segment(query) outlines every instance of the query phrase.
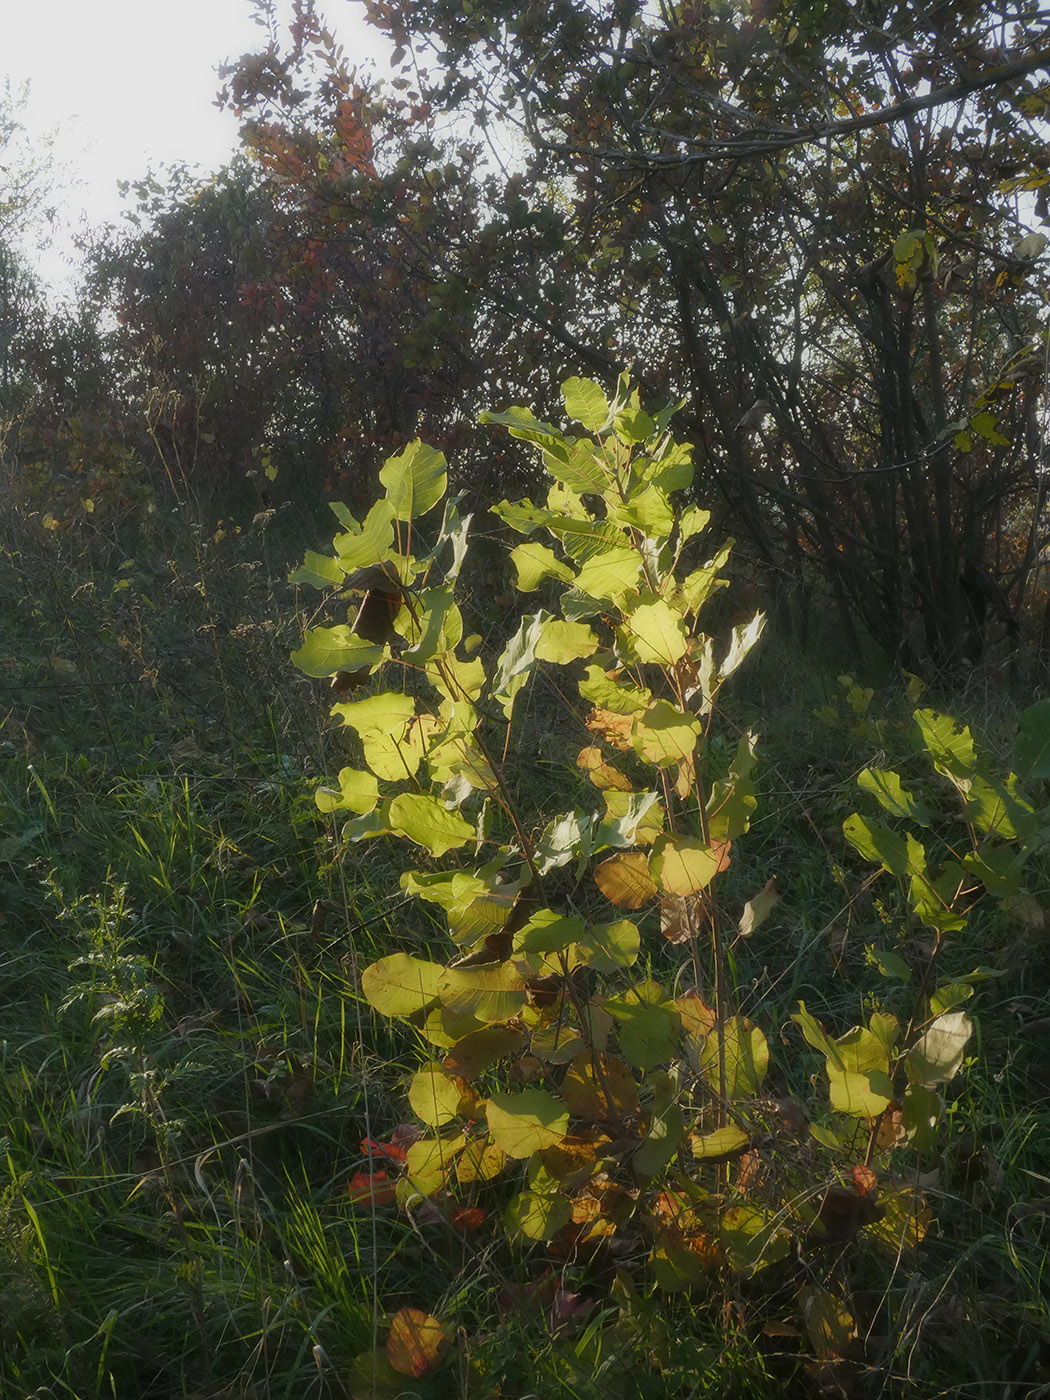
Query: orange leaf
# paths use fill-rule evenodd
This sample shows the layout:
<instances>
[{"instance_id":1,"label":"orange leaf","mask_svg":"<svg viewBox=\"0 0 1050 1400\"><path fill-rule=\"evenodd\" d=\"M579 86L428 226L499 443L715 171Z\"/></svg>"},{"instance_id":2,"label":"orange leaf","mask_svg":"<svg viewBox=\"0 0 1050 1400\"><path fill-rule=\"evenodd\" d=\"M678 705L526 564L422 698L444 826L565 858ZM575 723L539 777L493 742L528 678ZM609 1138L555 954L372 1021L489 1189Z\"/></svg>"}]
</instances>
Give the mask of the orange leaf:
<instances>
[{"instance_id":1,"label":"orange leaf","mask_svg":"<svg viewBox=\"0 0 1050 1400\"><path fill-rule=\"evenodd\" d=\"M615 855L600 863L594 870L594 879L600 890L613 904L635 910L648 902L658 891L649 873L647 857L642 852L628 852Z\"/></svg>"},{"instance_id":2,"label":"orange leaf","mask_svg":"<svg viewBox=\"0 0 1050 1400\"><path fill-rule=\"evenodd\" d=\"M387 1356L394 1369L400 1374L420 1378L436 1368L448 1347L449 1340L443 1324L436 1318L418 1309L402 1308L394 1316L386 1343Z\"/></svg>"}]
</instances>

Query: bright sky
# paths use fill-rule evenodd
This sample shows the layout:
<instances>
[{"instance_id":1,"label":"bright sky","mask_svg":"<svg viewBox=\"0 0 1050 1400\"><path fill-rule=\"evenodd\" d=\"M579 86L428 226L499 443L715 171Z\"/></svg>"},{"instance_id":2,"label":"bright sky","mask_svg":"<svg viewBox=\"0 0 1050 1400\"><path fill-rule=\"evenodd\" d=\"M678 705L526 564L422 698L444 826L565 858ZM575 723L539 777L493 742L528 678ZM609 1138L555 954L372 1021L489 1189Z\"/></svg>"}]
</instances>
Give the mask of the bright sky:
<instances>
[{"instance_id":1,"label":"bright sky","mask_svg":"<svg viewBox=\"0 0 1050 1400\"><path fill-rule=\"evenodd\" d=\"M224 61L265 46L268 32L254 23L252 0L0 0L0 82L8 76L15 90L28 79L31 92L22 120L35 141L53 130L55 158L62 170L61 213L69 229L85 216L92 224L118 220L121 205L116 182L135 179L166 162L181 161L210 170L222 165L237 148L237 119L213 106L219 83L215 69ZM358 19L348 0L330 0L320 6L347 50L348 61L360 63L379 52L374 32ZM44 276L58 282L67 280L72 238L61 233L37 260ZM274 0L283 35L292 9L288 0Z\"/></svg>"}]
</instances>

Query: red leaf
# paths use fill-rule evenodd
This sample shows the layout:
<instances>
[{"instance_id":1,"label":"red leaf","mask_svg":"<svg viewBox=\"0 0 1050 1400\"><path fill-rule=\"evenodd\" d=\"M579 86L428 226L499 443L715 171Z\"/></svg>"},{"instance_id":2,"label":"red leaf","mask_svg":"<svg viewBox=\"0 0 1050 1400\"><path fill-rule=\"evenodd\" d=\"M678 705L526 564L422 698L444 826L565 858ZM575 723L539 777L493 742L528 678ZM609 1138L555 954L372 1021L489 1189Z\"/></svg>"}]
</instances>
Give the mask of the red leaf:
<instances>
[{"instance_id":1,"label":"red leaf","mask_svg":"<svg viewBox=\"0 0 1050 1400\"><path fill-rule=\"evenodd\" d=\"M396 1198L396 1189L394 1184L388 1181L386 1172L377 1172L373 1173L359 1172L353 1175L348 1186L348 1193L352 1202L356 1204L372 1204L379 1205L392 1203Z\"/></svg>"},{"instance_id":2,"label":"red leaf","mask_svg":"<svg viewBox=\"0 0 1050 1400\"><path fill-rule=\"evenodd\" d=\"M455 1229L467 1234L481 1227L486 1217L486 1213L481 1207L456 1207L450 1211L448 1218L449 1224Z\"/></svg>"}]
</instances>

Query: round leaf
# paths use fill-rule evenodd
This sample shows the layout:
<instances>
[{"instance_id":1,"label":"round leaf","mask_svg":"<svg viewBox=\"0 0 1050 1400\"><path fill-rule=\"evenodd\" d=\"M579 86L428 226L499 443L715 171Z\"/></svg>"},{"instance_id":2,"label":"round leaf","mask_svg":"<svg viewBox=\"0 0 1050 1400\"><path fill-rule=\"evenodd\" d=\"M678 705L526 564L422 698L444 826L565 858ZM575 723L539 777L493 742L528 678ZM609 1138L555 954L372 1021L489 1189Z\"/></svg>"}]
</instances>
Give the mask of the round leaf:
<instances>
[{"instance_id":1,"label":"round leaf","mask_svg":"<svg viewBox=\"0 0 1050 1400\"><path fill-rule=\"evenodd\" d=\"M399 1374L416 1378L424 1376L437 1367L447 1350L449 1339L443 1324L435 1318L418 1309L402 1308L394 1315L386 1345L386 1352L391 1365Z\"/></svg>"},{"instance_id":2,"label":"round leaf","mask_svg":"<svg viewBox=\"0 0 1050 1400\"><path fill-rule=\"evenodd\" d=\"M365 969L361 981L362 991L369 1002L380 1014L388 1016L409 1016L421 1010L437 999L437 986L444 969L438 964L418 959L408 954L399 952L387 956Z\"/></svg>"},{"instance_id":3,"label":"round leaf","mask_svg":"<svg viewBox=\"0 0 1050 1400\"><path fill-rule=\"evenodd\" d=\"M495 1094L489 1099L486 1110L489 1129L495 1143L511 1158L524 1159L543 1149L560 1143L568 1132L569 1112L565 1104L544 1089L530 1089L517 1093Z\"/></svg>"}]
</instances>

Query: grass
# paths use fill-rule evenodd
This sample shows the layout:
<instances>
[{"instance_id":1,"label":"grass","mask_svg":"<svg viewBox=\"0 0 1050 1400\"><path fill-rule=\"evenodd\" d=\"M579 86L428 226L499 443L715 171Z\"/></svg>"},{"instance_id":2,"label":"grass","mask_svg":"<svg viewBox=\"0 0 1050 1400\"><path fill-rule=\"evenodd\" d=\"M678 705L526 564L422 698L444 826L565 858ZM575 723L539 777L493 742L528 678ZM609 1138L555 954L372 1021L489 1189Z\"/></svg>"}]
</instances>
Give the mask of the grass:
<instances>
[{"instance_id":1,"label":"grass","mask_svg":"<svg viewBox=\"0 0 1050 1400\"><path fill-rule=\"evenodd\" d=\"M291 1400L390 1393L372 1356L398 1306L420 1307L456 1325L451 1357L440 1371L392 1392L424 1397L609 1400L828 1394L1006 1399L1050 1393L1047 1243L1050 1238L1048 937L1039 903L974 920L945 971L995 966L976 1003L981 1034L937 1145L917 1167L935 1221L921 1248L898 1260L853 1248L846 1275L863 1336L845 1363L823 1364L794 1321L798 1290L839 1269L838 1251L670 1295L653 1291L641 1256L563 1265L540 1246L522 1252L498 1233L457 1234L441 1219L355 1201L350 1182L371 1164L362 1142L387 1139L409 1117L405 1084L422 1056L413 1034L376 1017L357 992L362 968L391 949L446 951L430 907L403 903L396 854L381 844L344 851L311 800L316 779L340 766L317 687L297 677L287 659L303 624L284 574L300 550L273 518L216 542L178 519L129 521L109 535L46 529L25 502L0 521L0 858L4 862L0 988L0 1397ZM743 902L775 872L784 902L776 918L734 952L738 996L772 1043L774 1091L820 1111L809 1077L819 1063L788 1019L799 998L836 1029L895 997L866 950L897 940L902 908L845 849L840 823L855 806L854 777L879 744L812 716L839 685L772 644L729 719L762 731L761 812L732 872L728 899ZM520 788L531 810L562 805L569 772L555 694L530 691ZM660 946L652 954L659 976L674 979L676 953ZM891 746L904 698L879 708ZM985 714L979 727L1005 745L1005 717ZM803 1148L789 1170L807 1190Z\"/></svg>"}]
</instances>

